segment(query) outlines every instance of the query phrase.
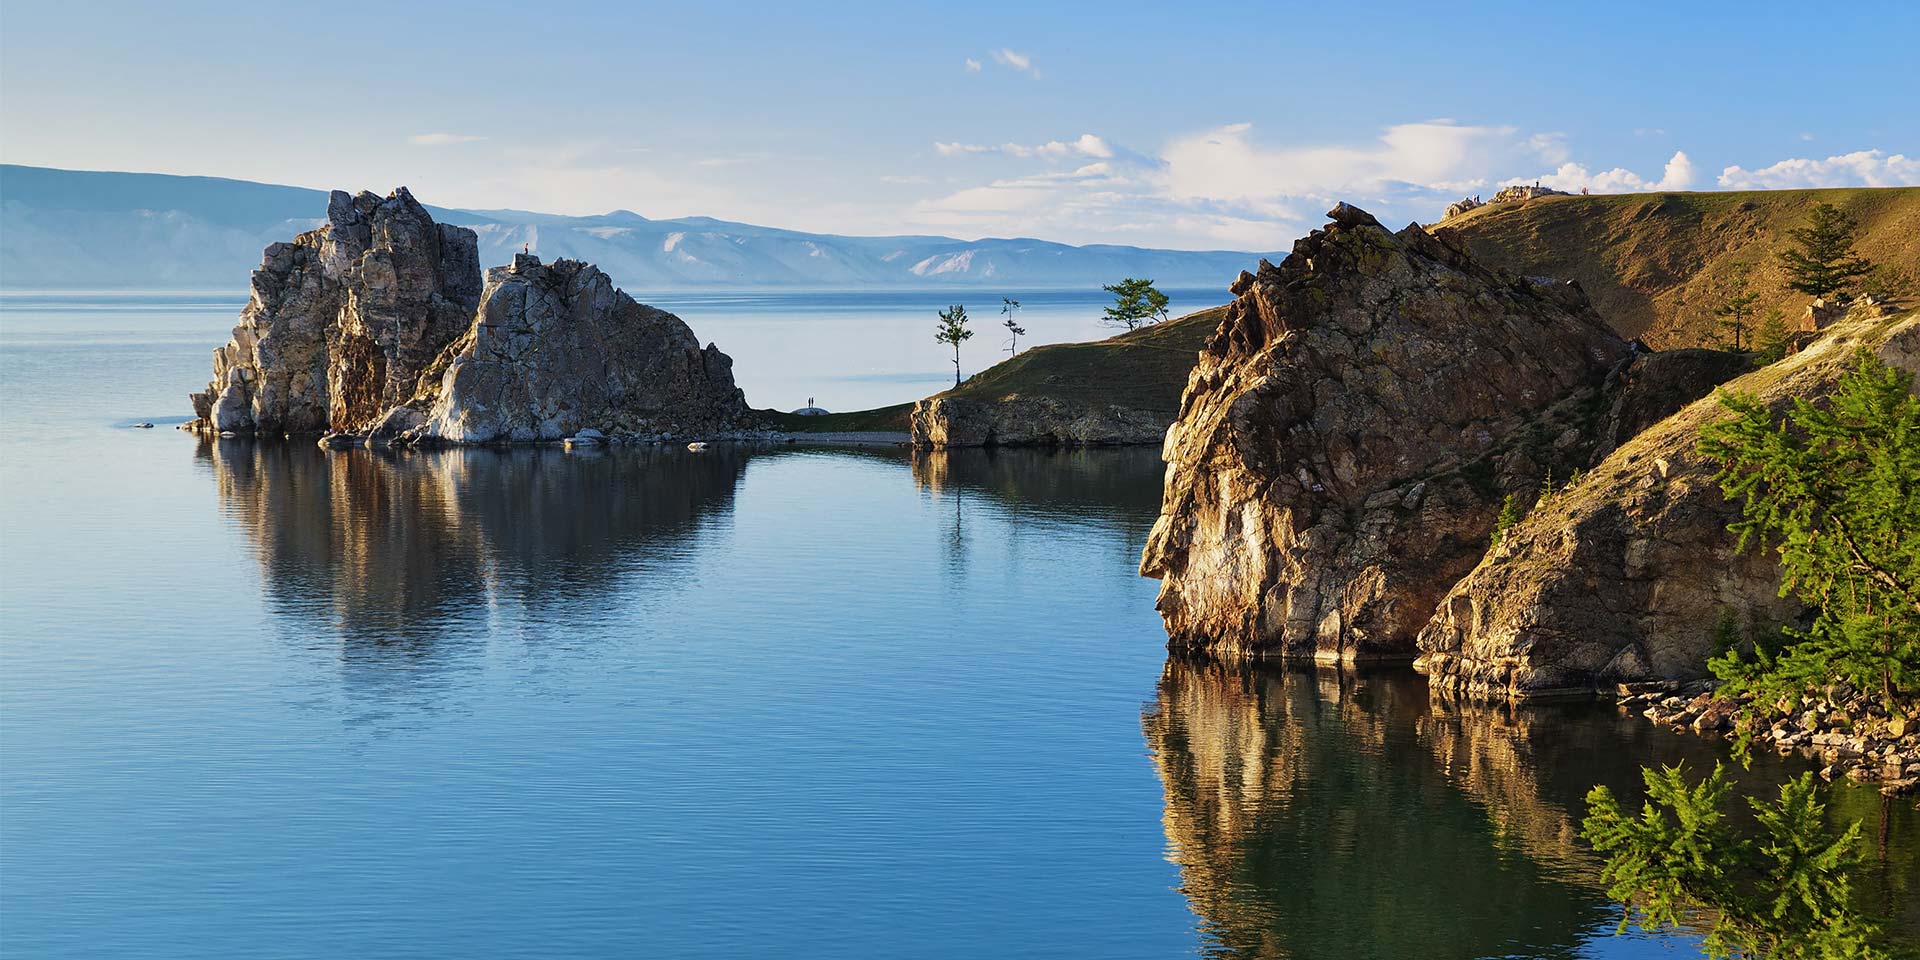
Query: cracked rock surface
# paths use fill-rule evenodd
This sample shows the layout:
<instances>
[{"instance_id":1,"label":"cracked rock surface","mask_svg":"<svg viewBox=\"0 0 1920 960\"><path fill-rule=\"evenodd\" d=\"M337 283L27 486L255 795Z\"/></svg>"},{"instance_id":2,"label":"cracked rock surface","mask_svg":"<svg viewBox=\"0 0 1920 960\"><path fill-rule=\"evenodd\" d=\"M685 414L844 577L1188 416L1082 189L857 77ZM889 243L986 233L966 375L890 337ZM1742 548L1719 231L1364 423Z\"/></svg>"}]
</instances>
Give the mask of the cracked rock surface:
<instances>
[{"instance_id":1,"label":"cracked rock surface","mask_svg":"<svg viewBox=\"0 0 1920 960\"><path fill-rule=\"evenodd\" d=\"M1417 225L1392 233L1364 212L1343 203L1329 214L1334 222L1302 239L1284 262L1241 275L1231 289L1237 297L1194 369L1163 449L1168 471L1162 510L1143 554L1141 573L1162 580L1158 603L1173 649L1227 659L1309 658L1323 660L1412 659L1415 637L1447 589L1484 553L1505 493L1537 487L1547 470L1580 462L1593 442L1583 425L1610 370L1628 359L1629 347L1603 323L1574 284L1501 276ZM1540 429L1551 407L1566 421Z\"/></svg>"},{"instance_id":2,"label":"cracked rock surface","mask_svg":"<svg viewBox=\"0 0 1920 960\"><path fill-rule=\"evenodd\" d=\"M412 441L470 443L556 440L590 428L616 436L720 432L738 427L747 409L726 355L700 342L679 317L635 302L592 265L564 260L548 265L526 254L481 276L474 231L436 222L403 186L389 195L331 193L325 226L267 248L231 341L214 352L214 379L206 390L191 395L198 431L274 437L332 434L342 447L363 437L378 442Z\"/></svg>"}]
</instances>

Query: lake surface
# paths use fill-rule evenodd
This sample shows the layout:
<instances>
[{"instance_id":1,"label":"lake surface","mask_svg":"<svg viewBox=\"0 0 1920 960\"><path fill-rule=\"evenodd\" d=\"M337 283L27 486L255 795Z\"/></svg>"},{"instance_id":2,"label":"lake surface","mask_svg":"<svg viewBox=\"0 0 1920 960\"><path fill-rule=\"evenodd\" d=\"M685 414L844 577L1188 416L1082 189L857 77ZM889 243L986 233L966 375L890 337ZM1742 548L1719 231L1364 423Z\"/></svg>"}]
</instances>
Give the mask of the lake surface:
<instances>
[{"instance_id":1,"label":"lake surface","mask_svg":"<svg viewBox=\"0 0 1920 960\"><path fill-rule=\"evenodd\" d=\"M173 430L238 307L225 297L0 298L0 388L10 424L0 439L0 954L24 957L1501 957L1685 957L1686 937L1621 936L1575 833L1583 794L1596 781L1632 793L1641 762L1712 763L1721 748L1591 703L1508 709L1442 702L1408 672L1240 671L1167 662L1150 582L1133 570L1159 501L1156 451L922 455L890 450L771 449L325 453L309 445L197 440ZM1914 805L1845 788L1833 816L1866 820L1877 860L1865 895L1920 928ZM731 334L712 334L693 307L674 307L733 354L753 402L757 383L829 381L831 354L803 354L763 382L749 345L806 342L831 299L743 308ZM920 387L866 379L845 407L912 398ZM1768 759L1744 779L1755 790L1801 768Z\"/></svg>"}]
</instances>

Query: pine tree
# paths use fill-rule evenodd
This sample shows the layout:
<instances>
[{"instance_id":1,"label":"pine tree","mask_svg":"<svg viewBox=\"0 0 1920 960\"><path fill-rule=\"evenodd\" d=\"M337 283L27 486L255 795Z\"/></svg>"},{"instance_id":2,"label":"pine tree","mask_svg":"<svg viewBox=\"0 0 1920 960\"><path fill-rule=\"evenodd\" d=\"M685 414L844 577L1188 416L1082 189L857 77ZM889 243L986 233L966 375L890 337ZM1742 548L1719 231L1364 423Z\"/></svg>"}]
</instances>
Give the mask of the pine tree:
<instances>
[{"instance_id":1,"label":"pine tree","mask_svg":"<svg viewBox=\"0 0 1920 960\"><path fill-rule=\"evenodd\" d=\"M1776 308L1769 311L1761 323L1754 337L1756 365L1764 365L1781 361L1786 355L1790 336L1785 320L1785 314L1781 309Z\"/></svg>"},{"instance_id":2,"label":"pine tree","mask_svg":"<svg viewBox=\"0 0 1920 960\"><path fill-rule=\"evenodd\" d=\"M951 345L954 351L955 381L955 388L961 385L960 368L960 347L963 342L971 338L973 334L967 327L968 319L964 305L957 304L939 312L940 322L936 330L936 342Z\"/></svg>"},{"instance_id":3,"label":"pine tree","mask_svg":"<svg viewBox=\"0 0 1920 960\"><path fill-rule=\"evenodd\" d=\"M1736 287L1734 295L1729 296L1714 312L1719 319L1718 326L1723 330L1730 330L1732 335L1732 349L1739 352L1742 348L1744 333L1747 327L1747 320L1754 304L1759 298L1759 294L1752 292L1745 292L1743 287Z\"/></svg>"},{"instance_id":4,"label":"pine tree","mask_svg":"<svg viewBox=\"0 0 1920 960\"><path fill-rule=\"evenodd\" d=\"M1103 290L1114 294L1116 303L1112 306L1105 308L1103 321L1106 325L1122 327L1131 330L1148 323L1166 319L1170 300L1166 295L1155 288L1152 280L1128 278L1115 284L1103 286Z\"/></svg>"},{"instance_id":5,"label":"pine tree","mask_svg":"<svg viewBox=\"0 0 1920 960\"><path fill-rule=\"evenodd\" d=\"M1492 546L1497 548L1503 543L1507 532L1523 518L1523 514L1516 499L1512 494L1508 494L1505 498L1496 520L1496 528L1492 537Z\"/></svg>"},{"instance_id":6,"label":"pine tree","mask_svg":"<svg viewBox=\"0 0 1920 960\"><path fill-rule=\"evenodd\" d=\"M1731 789L1724 768L1717 765L1710 776L1691 786L1681 767L1643 768L1648 800L1636 816L1625 811L1608 788L1598 785L1589 792L1582 834L1607 861L1601 875L1609 896L1628 907L1619 929L1632 924L1648 931L1688 925L1707 930L1702 946L1708 957L1831 958L1880 957L1875 944L1878 928L1852 910L1849 871L1860 861L1860 826L1857 821L1838 834L1827 828L1821 790L1810 772L1781 786L1776 802L1748 801L1755 813L1753 837L1737 834L1721 807Z\"/></svg>"},{"instance_id":7,"label":"pine tree","mask_svg":"<svg viewBox=\"0 0 1920 960\"><path fill-rule=\"evenodd\" d=\"M1797 397L1783 421L1755 397L1723 392L1721 402L1734 416L1704 429L1699 451L1723 465L1716 478L1728 500L1742 504L1742 518L1732 526L1742 550L1756 543L1776 543L1782 571L1781 594L1796 593L1818 612L1810 628L1784 630L1786 642L1780 649L1737 650L1711 662L1715 672L1728 682L1723 695L1754 694L1754 705L1769 704L1842 679L1863 690L1878 689L1889 712L1920 692L1920 400L1911 393L1912 377L1861 350L1828 402L1820 406Z\"/></svg>"},{"instance_id":8,"label":"pine tree","mask_svg":"<svg viewBox=\"0 0 1920 960\"><path fill-rule=\"evenodd\" d=\"M1857 225L1853 218L1829 203L1822 202L1813 208L1805 225L1788 231L1794 247L1779 252L1777 256L1788 276L1788 288L1816 298L1844 298L1861 278L1866 276L1874 269L1869 262L1853 254Z\"/></svg>"}]
</instances>

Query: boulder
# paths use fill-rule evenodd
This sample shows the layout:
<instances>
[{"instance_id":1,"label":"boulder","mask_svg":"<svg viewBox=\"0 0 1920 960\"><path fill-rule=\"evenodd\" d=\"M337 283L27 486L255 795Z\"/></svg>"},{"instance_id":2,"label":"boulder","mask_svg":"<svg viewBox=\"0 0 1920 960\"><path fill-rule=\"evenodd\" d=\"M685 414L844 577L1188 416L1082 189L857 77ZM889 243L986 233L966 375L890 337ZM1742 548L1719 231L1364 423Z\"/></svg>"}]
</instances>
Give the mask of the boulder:
<instances>
[{"instance_id":1,"label":"boulder","mask_svg":"<svg viewBox=\"0 0 1920 960\"><path fill-rule=\"evenodd\" d=\"M1173 648L1223 658L1412 659L1416 635L1443 594L1485 551L1505 494L1535 490L1549 470L1564 476L1590 453L1590 420L1607 373L1629 357L1628 345L1603 324L1575 285L1498 275L1458 248L1415 227L1393 234L1360 209L1343 203L1278 266L1268 263L1233 285L1239 292L1194 369L1162 452L1169 466L1162 510L1142 557L1141 573L1163 580L1158 602ZM1577 442L1558 448L1552 442L1569 430Z\"/></svg>"},{"instance_id":2,"label":"boulder","mask_svg":"<svg viewBox=\"0 0 1920 960\"><path fill-rule=\"evenodd\" d=\"M325 225L285 243L269 244L251 282L251 296L228 343L215 351L213 383L190 399L205 430L313 436L327 431L365 431L390 407L414 394L418 377L437 354L467 327L482 290L474 231L436 222L403 186L383 199L371 193L331 193Z\"/></svg>"},{"instance_id":3,"label":"boulder","mask_svg":"<svg viewBox=\"0 0 1920 960\"><path fill-rule=\"evenodd\" d=\"M424 417L410 435L414 440L477 443L560 440L594 426L621 435L725 430L735 425L747 411L744 396L733 381L731 359L712 345L703 349L690 328L675 315L636 302L593 265L562 258L549 266L533 255L520 254L510 266L491 269L473 325L448 350L443 374L410 402Z\"/></svg>"},{"instance_id":4,"label":"boulder","mask_svg":"<svg viewBox=\"0 0 1920 960\"><path fill-rule=\"evenodd\" d=\"M1642 680L1702 677L1724 619L1746 638L1795 620L1805 612L1796 598L1780 596L1777 557L1763 549L1736 550L1737 538L1726 527L1739 517L1739 506L1724 499L1714 478L1719 466L1695 452L1702 428L1728 416L1714 397L1701 397L1615 448L1577 483L1542 502L1445 595L1419 636L1420 657L1415 666L1440 685L1476 695L1523 698ZM1796 399L1816 400L1830 393L1858 347L1873 349L1887 362L1911 370L1920 365L1920 320L1856 316L1837 324L1807 350L1727 383L1727 389L1753 394L1781 413Z\"/></svg>"}]
</instances>

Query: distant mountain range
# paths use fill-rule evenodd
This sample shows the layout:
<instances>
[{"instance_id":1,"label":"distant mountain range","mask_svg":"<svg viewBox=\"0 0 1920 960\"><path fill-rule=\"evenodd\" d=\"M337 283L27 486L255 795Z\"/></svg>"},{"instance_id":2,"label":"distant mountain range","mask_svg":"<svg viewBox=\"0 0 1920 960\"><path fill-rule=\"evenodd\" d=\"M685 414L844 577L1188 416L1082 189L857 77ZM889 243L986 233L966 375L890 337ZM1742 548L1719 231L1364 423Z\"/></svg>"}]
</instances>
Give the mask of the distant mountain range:
<instances>
[{"instance_id":1,"label":"distant mountain range","mask_svg":"<svg viewBox=\"0 0 1920 960\"><path fill-rule=\"evenodd\" d=\"M463 210L429 207L435 218L477 230L483 266L505 263L527 243L540 255L593 261L629 290L747 286L800 288L969 286L1013 290L1055 287L1089 288L1131 276L1152 278L1162 286L1224 286L1242 269L1249 269L1262 254L1224 251L1175 251L1112 245L1075 246L1032 239L961 240L935 236L854 237L807 233L697 217L655 220L622 210L598 216L574 217L505 210ZM79 171L0 164L0 289L243 289L265 245L313 228L324 220L326 191L206 177Z\"/></svg>"}]
</instances>

